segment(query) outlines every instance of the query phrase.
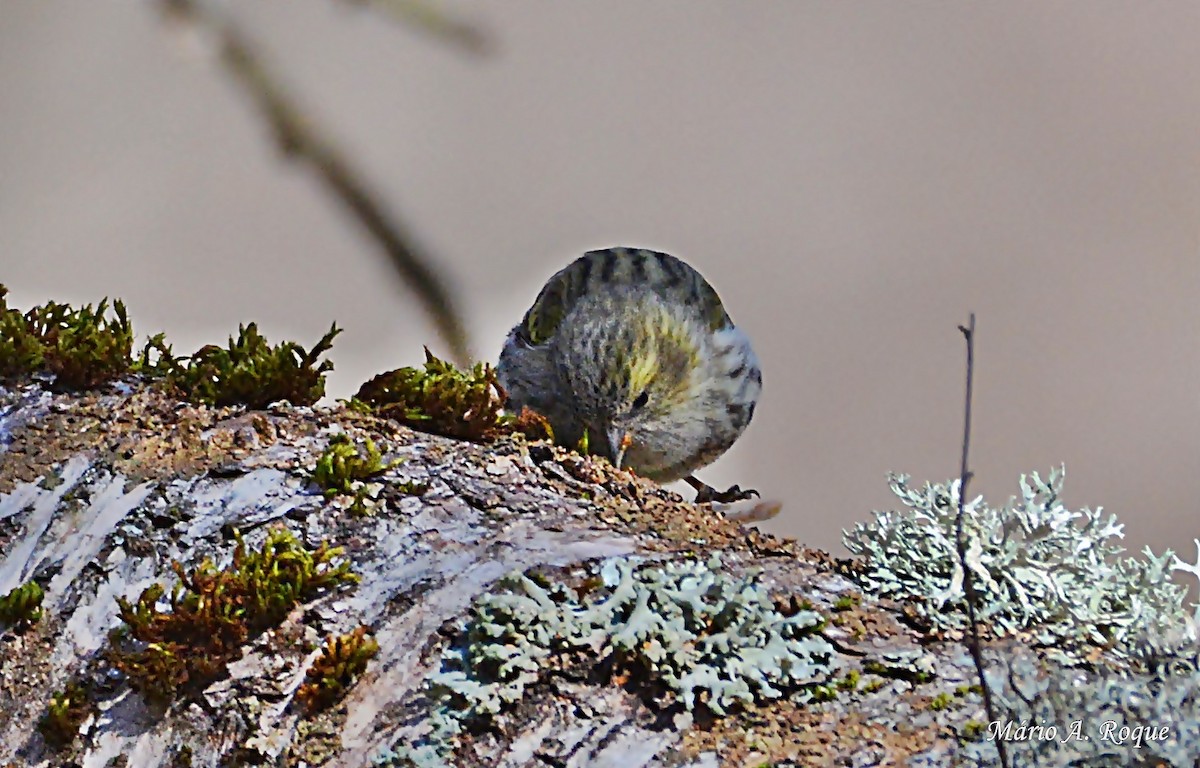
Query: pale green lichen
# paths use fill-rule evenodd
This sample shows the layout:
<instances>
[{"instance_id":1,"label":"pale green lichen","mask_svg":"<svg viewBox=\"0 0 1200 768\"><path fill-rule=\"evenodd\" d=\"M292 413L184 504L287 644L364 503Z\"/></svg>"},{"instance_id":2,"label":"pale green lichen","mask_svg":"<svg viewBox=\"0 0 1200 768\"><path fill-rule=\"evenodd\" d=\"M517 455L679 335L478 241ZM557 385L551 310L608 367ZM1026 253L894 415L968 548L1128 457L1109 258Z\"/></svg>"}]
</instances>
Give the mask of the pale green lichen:
<instances>
[{"instance_id":1,"label":"pale green lichen","mask_svg":"<svg viewBox=\"0 0 1200 768\"><path fill-rule=\"evenodd\" d=\"M1107 646L1116 658L1127 659L1189 639L1178 635L1179 627L1192 616L1184 607L1187 589L1171 580L1172 572L1198 569L1167 552L1159 557L1147 549L1143 558L1121 557L1123 549L1115 543L1124 534L1115 517L1096 509L1068 510L1060 500L1064 472L1060 467L1044 480L1036 473L1021 478L1021 495L999 509L988 506L980 496L965 503L966 559L979 600L976 610L980 620L1002 636L1024 630L1068 661L1082 661L1091 646ZM959 496L959 480L911 489L908 476L892 475L890 487L908 509L876 513L874 522L857 525L843 536L848 550L864 558L865 568L854 575L863 587L881 596L913 600L915 611L936 628L960 628L966 624L963 573L956 547L955 528Z\"/></svg>"},{"instance_id":2,"label":"pale green lichen","mask_svg":"<svg viewBox=\"0 0 1200 768\"><path fill-rule=\"evenodd\" d=\"M432 765L429 760L446 759L452 748L450 740L465 721L496 717L525 695L527 688L564 663L593 659L597 669L611 670L666 705L674 703L690 711L700 706L719 716L735 708L785 696L801 701L813 700L822 686L834 681L837 664L832 646L819 634L824 622L818 614L805 608L785 616L754 576L736 577L724 573L719 554L705 562L643 563L625 557L605 562L595 587L581 596L569 587L521 574L510 575L475 603L462 640L444 651L442 669L429 680L429 691L436 704L436 734L382 756L379 761L392 765Z\"/></svg>"},{"instance_id":3,"label":"pale green lichen","mask_svg":"<svg viewBox=\"0 0 1200 768\"><path fill-rule=\"evenodd\" d=\"M1139 765L1192 766L1200 750L1200 608L1185 608L1187 588L1171 580L1174 572L1200 576L1200 564L1187 563L1169 551L1159 556L1147 549L1141 558L1123 556L1117 542L1124 534L1115 517L1096 510L1069 511L1060 500L1063 472L1060 468L1043 480L1037 473L1021 479L1021 496L996 510L977 498L965 503L966 567L971 569L980 620L999 636L1023 632L1034 638L1040 653L1014 646L989 665L987 676L999 719L993 723L970 723L962 731L961 751L978 766L997 766L996 738L1006 739L1011 767L1096 768ZM874 522L858 525L844 535L847 548L864 558L863 568L853 574L860 584L878 594L912 601L913 609L935 629L958 628L965 626L963 569L956 545L959 481L910 489L907 476L892 476L892 488L908 510L876 513ZM935 710L951 703L945 694L930 703ZM924 755L938 764L949 762L949 755ZM972 692L960 686L955 695Z\"/></svg>"}]
</instances>

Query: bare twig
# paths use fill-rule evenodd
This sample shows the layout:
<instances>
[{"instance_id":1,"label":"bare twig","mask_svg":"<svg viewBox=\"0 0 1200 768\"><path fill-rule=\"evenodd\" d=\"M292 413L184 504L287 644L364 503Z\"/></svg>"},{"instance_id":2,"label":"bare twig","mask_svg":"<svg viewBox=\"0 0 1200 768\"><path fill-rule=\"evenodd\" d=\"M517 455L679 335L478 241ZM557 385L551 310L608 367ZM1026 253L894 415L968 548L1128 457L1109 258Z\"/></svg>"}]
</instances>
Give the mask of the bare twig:
<instances>
[{"instance_id":1,"label":"bare twig","mask_svg":"<svg viewBox=\"0 0 1200 768\"><path fill-rule=\"evenodd\" d=\"M363 180L334 146L318 132L311 117L303 113L264 63L255 46L230 19L201 0L160 0L163 8L174 18L188 23L214 39L221 63L260 109L285 156L310 164L326 190L334 196L380 245L400 278L417 293L457 362L465 365L469 360L465 331L451 295L425 253L416 244L413 237L394 216L389 216Z\"/></svg>"},{"instance_id":2,"label":"bare twig","mask_svg":"<svg viewBox=\"0 0 1200 768\"><path fill-rule=\"evenodd\" d=\"M487 55L492 51L493 41L486 31L474 22L453 16L429 0L343 0L348 3L356 5L370 5L413 28L460 46L464 50L476 55Z\"/></svg>"},{"instance_id":3,"label":"bare twig","mask_svg":"<svg viewBox=\"0 0 1200 768\"><path fill-rule=\"evenodd\" d=\"M956 549L963 575L963 581L970 632L967 645L975 666L989 723L998 722L990 687L986 679L976 612L977 598L971 570L967 560L965 529L965 500L972 475L969 469L969 448L971 429L974 357L975 315L971 312L967 326L957 326L965 338L967 350L966 383L964 419L964 432L962 446L959 495L956 522ZM997 736L995 742L1003 768L1009 768L1009 762L1003 737Z\"/></svg>"}]
</instances>

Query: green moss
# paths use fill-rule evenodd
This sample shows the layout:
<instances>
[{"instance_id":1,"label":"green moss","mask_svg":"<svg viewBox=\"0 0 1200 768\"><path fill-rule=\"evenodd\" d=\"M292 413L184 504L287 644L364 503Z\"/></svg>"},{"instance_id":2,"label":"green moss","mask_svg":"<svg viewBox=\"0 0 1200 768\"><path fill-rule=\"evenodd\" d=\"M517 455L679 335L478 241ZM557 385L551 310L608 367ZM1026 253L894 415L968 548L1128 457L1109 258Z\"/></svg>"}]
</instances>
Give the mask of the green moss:
<instances>
[{"instance_id":1,"label":"green moss","mask_svg":"<svg viewBox=\"0 0 1200 768\"><path fill-rule=\"evenodd\" d=\"M353 499L347 511L356 516L371 516L379 504L374 489L364 482L402 463L402 458L384 464L381 454L372 440L365 439L365 454L361 452L349 435L339 434L332 438L329 445L316 464L310 476L314 483L323 489L326 498L342 495L352 495ZM422 496L429 488L428 482L409 480L393 485L397 490L407 495Z\"/></svg>"},{"instance_id":2,"label":"green moss","mask_svg":"<svg viewBox=\"0 0 1200 768\"><path fill-rule=\"evenodd\" d=\"M954 697L951 693L942 692L933 697L929 705L929 706L932 711L940 711L949 707L953 703Z\"/></svg>"},{"instance_id":3,"label":"green moss","mask_svg":"<svg viewBox=\"0 0 1200 768\"><path fill-rule=\"evenodd\" d=\"M110 307L107 299L78 309L51 301L22 313L6 305L7 288L0 284L0 380L44 372L54 376L52 387L58 390L93 389L132 372L163 380L166 386L181 398L213 405L245 405L257 409L283 399L297 405L311 405L324 395L324 373L332 369L332 363L320 360L340 330L335 326L309 351L290 341L272 346L257 331L255 323L240 327L237 339L231 337L226 348L208 344L189 357L176 357L161 333L149 339L136 359L132 356L134 336L123 302L115 300Z\"/></svg>"},{"instance_id":4,"label":"green moss","mask_svg":"<svg viewBox=\"0 0 1200 768\"><path fill-rule=\"evenodd\" d=\"M51 302L35 307L24 314L8 307L5 298L8 290L0 284L0 379L42 372L53 374L53 388L61 390L90 389L109 382L126 373L130 369L133 338L132 328L121 300L113 302L111 317L107 298L95 306L89 305L74 310L70 305Z\"/></svg>"},{"instance_id":5,"label":"green moss","mask_svg":"<svg viewBox=\"0 0 1200 768\"><path fill-rule=\"evenodd\" d=\"M289 530L277 529L269 532L260 550L248 550L239 535L231 566L220 570L208 559L189 574L177 561L172 566L179 578L163 608L158 607L167 590L159 583L147 588L134 603L118 598L119 612L124 625L112 633L108 658L149 699L169 699L182 690L198 690L225 673L228 663L241 655L241 647L250 637L281 621L295 605L320 593L358 580L345 561L336 562L343 551L323 543L317 550L308 550Z\"/></svg>"},{"instance_id":6,"label":"green moss","mask_svg":"<svg viewBox=\"0 0 1200 768\"><path fill-rule=\"evenodd\" d=\"M372 498L365 486L360 486L354 493L353 499L347 510L352 516L359 517L368 517L373 516L379 503L377 500Z\"/></svg>"},{"instance_id":7,"label":"green moss","mask_svg":"<svg viewBox=\"0 0 1200 768\"><path fill-rule=\"evenodd\" d=\"M477 363L470 371L461 371L451 364L437 358L427 348L424 369L408 367L381 374L364 383L348 406L356 410L366 407L376 414L422 431L475 441L488 441L516 431L537 438L551 438L552 434L545 419L526 409L518 417L505 413L503 407L506 397L497 380L495 371L489 364Z\"/></svg>"},{"instance_id":8,"label":"green moss","mask_svg":"<svg viewBox=\"0 0 1200 768\"><path fill-rule=\"evenodd\" d=\"M847 611L853 609L859 602L858 596L844 595L836 599L833 605L833 611Z\"/></svg>"},{"instance_id":9,"label":"green moss","mask_svg":"<svg viewBox=\"0 0 1200 768\"><path fill-rule=\"evenodd\" d=\"M311 713L325 709L343 697L346 691L365 670L367 663L379 650L377 642L367 634L369 629L365 626L361 626L353 632L329 638L318 657L306 672L306 681L296 691L296 701L307 711Z\"/></svg>"},{"instance_id":10,"label":"green moss","mask_svg":"<svg viewBox=\"0 0 1200 768\"><path fill-rule=\"evenodd\" d=\"M78 681L72 681L61 691L53 694L44 714L39 720L37 727L47 744L54 748L61 748L71 743L77 735L80 727L84 721L94 710L88 687Z\"/></svg>"},{"instance_id":11,"label":"green moss","mask_svg":"<svg viewBox=\"0 0 1200 768\"><path fill-rule=\"evenodd\" d=\"M878 678L871 680L864 684L861 690L865 693L872 693L877 691L886 685L885 680Z\"/></svg>"},{"instance_id":12,"label":"green moss","mask_svg":"<svg viewBox=\"0 0 1200 768\"><path fill-rule=\"evenodd\" d=\"M963 727L961 732L964 739L971 741L976 741L982 738L986 729L986 724L980 721L974 720L969 720Z\"/></svg>"},{"instance_id":13,"label":"green moss","mask_svg":"<svg viewBox=\"0 0 1200 768\"><path fill-rule=\"evenodd\" d=\"M335 324L309 351L291 341L272 346L258 331L255 323L239 327L238 338L229 337L228 346L206 345L189 357L176 357L161 335L155 336L148 341L136 365L137 370L152 376L162 377L167 387L183 399L218 406L240 405L261 409L274 402L285 400L295 405L312 405L324 395L324 374L333 368L332 362L319 360L332 347L332 341L341 331Z\"/></svg>"},{"instance_id":14,"label":"green moss","mask_svg":"<svg viewBox=\"0 0 1200 768\"><path fill-rule=\"evenodd\" d=\"M401 492L407 495L414 496L422 496L428 491L430 486L428 482L415 480L409 480L396 484L394 487Z\"/></svg>"},{"instance_id":15,"label":"green moss","mask_svg":"<svg viewBox=\"0 0 1200 768\"><path fill-rule=\"evenodd\" d=\"M374 415L375 411L371 405L355 397L352 397L346 400L341 401L346 409L351 412L364 415Z\"/></svg>"},{"instance_id":16,"label":"green moss","mask_svg":"<svg viewBox=\"0 0 1200 768\"><path fill-rule=\"evenodd\" d=\"M364 444L366 454L362 454L349 436L345 434L338 434L332 438L326 450L318 460L311 477L314 483L323 489L324 495L328 498L341 494L351 494L356 492L358 484L382 473L403 462L399 459L385 465L374 442L368 438Z\"/></svg>"},{"instance_id":17,"label":"green moss","mask_svg":"<svg viewBox=\"0 0 1200 768\"><path fill-rule=\"evenodd\" d=\"M843 679L838 682L838 687L844 690L848 690L852 691L857 689L861 676L860 672L852 668Z\"/></svg>"},{"instance_id":18,"label":"green moss","mask_svg":"<svg viewBox=\"0 0 1200 768\"><path fill-rule=\"evenodd\" d=\"M820 684L812 687L811 691L812 695L812 701L817 702L824 702L834 700L838 697L839 685L834 685Z\"/></svg>"},{"instance_id":19,"label":"green moss","mask_svg":"<svg viewBox=\"0 0 1200 768\"><path fill-rule=\"evenodd\" d=\"M863 672L889 678L903 680L916 684L928 683L933 677L930 673L897 663L885 663L874 660L868 660L863 663Z\"/></svg>"},{"instance_id":20,"label":"green moss","mask_svg":"<svg viewBox=\"0 0 1200 768\"><path fill-rule=\"evenodd\" d=\"M172 755L170 763L168 763L169 768L192 768L193 764L193 753L191 747L186 745L181 745L176 748L176 752Z\"/></svg>"},{"instance_id":21,"label":"green moss","mask_svg":"<svg viewBox=\"0 0 1200 768\"><path fill-rule=\"evenodd\" d=\"M32 580L15 588L0 598L0 625L10 625L27 626L35 623L40 620L42 613L41 607L44 593L40 585Z\"/></svg>"},{"instance_id":22,"label":"green moss","mask_svg":"<svg viewBox=\"0 0 1200 768\"><path fill-rule=\"evenodd\" d=\"M106 317L107 300L102 300L93 311L90 304L77 310L51 302L46 304L34 322L35 333L42 339L45 370L55 375L55 387L65 389L85 389L95 387L118 378L129 370L133 339L132 328L122 302L118 300L113 303L113 318Z\"/></svg>"},{"instance_id":23,"label":"green moss","mask_svg":"<svg viewBox=\"0 0 1200 768\"><path fill-rule=\"evenodd\" d=\"M25 317L19 311L8 308L6 300L7 288L0 283L0 378L10 378L34 372L40 369L43 361L42 345L39 339L33 334Z\"/></svg>"}]
</instances>

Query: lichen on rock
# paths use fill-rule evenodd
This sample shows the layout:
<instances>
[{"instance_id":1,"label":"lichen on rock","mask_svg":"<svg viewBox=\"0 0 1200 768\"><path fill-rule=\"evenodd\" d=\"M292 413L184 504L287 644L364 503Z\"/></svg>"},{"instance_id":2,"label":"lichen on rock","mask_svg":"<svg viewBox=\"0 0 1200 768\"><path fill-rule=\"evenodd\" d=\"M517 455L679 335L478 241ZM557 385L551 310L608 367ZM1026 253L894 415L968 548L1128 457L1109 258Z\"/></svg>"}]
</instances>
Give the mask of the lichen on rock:
<instances>
[{"instance_id":1,"label":"lichen on rock","mask_svg":"<svg viewBox=\"0 0 1200 768\"><path fill-rule=\"evenodd\" d=\"M157 336L136 360L130 357L126 320L101 320L108 307L78 311L49 306L34 319L0 305L0 593L9 628L0 628L0 765L200 765L363 766L377 758L399 764L691 766L991 764L994 745L980 742L981 688L961 639L962 579L952 539L957 485L893 486L909 511L883 514L846 535L861 560L845 561L739 525L600 460L525 439L545 431L508 416L486 365L462 372L438 361L376 380L372 400L331 407L303 407L320 396L332 330L309 351L289 342L271 346L248 324L227 344L177 359ZM1021 497L1002 509L968 504L969 564L983 590L983 655L1005 717L1167 721L1172 734L1136 755L1180 765L1197 750L1196 624L1170 574L1200 569L1171 555L1119 556L1120 525L1098 511L1070 511L1060 503L1061 475L1024 480ZM1014 752L1033 766L1125 765L1132 752L1022 744ZM208 669L166 669L152 647L180 628L221 645L215 656L188 641L168 650L217 662ZM361 582L315 585L291 567L319 576L335 548Z\"/></svg>"},{"instance_id":2,"label":"lichen on rock","mask_svg":"<svg viewBox=\"0 0 1200 768\"><path fill-rule=\"evenodd\" d=\"M475 602L460 640L442 652L442 669L428 679L439 725L425 743L385 755L381 762L388 764L420 763L432 753L446 757L454 748L445 740L460 732L458 722L497 717L521 699L530 686L565 667L592 669L589 676L599 681L616 678L655 708L703 709L720 717L731 711L787 696L799 702L811 700L813 686L831 679L840 664L830 643L819 634L825 621L809 608L785 614L753 575L738 576L728 573L719 553L706 559L659 562L624 557L607 560L580 588L528 574L510 574Z\"/></svg>"},{"instance_id":3,"label":"lichen on rock","mask_svg":"<svg viewBox=\"0 0 1200 768\"><path fill-rule=\"evenodd\" d=\"M1142 558L1121 556L1124 550L1116 543L1123 535L1123 526L1100 509L1069 510L1060 499L1065 471L1058 467L1044 479L1036 472L1020 478L1020 495L1001 508L991 507L980 496L965 503L966 560L980 601L976 608L980 620L1003 636L1025 631L1068 661L1083 661L1094 648L1104 646L1116 657L1138 656L1146 646L1157 646L1199 615L1186 609L1187 587L1172 581L1172 572L1197 570L1168 551L1159 556L1147 549ZM876 512L873 522L857 524L843 536L847 549L863 558L863 567L853 572L862 586L875 594L910 600L914 611L936 629L961 628L966 622L963 571L956 548L956 524L959 496L959 480L913 488L907 476L891 475L890 486L907 510Z\"/></svg>"}]
</instances>

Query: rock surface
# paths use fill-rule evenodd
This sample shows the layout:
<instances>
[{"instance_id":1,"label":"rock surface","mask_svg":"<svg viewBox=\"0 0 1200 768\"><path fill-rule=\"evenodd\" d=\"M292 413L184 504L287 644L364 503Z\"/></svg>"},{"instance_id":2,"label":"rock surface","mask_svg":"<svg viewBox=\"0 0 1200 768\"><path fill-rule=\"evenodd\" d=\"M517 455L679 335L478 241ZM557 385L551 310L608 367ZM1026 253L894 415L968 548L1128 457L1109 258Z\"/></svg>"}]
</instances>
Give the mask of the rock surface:
<instances>
[{"instance_id":1,"label":"rock surface","mask_svg":"<svg viewBox=\"0 0 1200 768\"><path fill-rule=\"evenodd\" d=\"M631 680L583 674L538 685L491 726L463 733L453 763L486 766L948 765L957 751L956 735L967 721L983 719L969 659L959 641L925 643L896 605L857 595L842 573L853 565L722 519L717 513L594 460L513 438L482 446L433 436L344 410L280 407L258 412L184 405L134 381L98 395L51 394L36 383L0 387L0 596L33 579L45 589L42 620L0 633L0 766L364 766L389 747L420 738L429 728L425 681L438 667L453 624L505 574L532 569L569 581L589 577L601 559L636 554L651 559L680 560L719 552L731 574L755 573L779 605L804 601L828 621L823 633L837 650L837 673L822 700L803 704L786 697L720 716L661 702ZM250 639L225 677L165 704L147 703L105 659L109 631L120 625L116 597L133 600L152 583L175 584L172 561L191 569L207 558L224 567L233 555L235 529L253 545L273 526L284 526L309 545L340 545L362 581L299 605L281 624ZM339 432L375 441L386 461L402 460L382 475L372 514L355 513L347 496L326 499L308 475L332 437ZM323 639L367 625L381 648L343 700L314 716L292 702ZM90 681L91 711L70 743L53 749L36 728L53 694L75 679Z\"/></svg>"}]
</instances>

